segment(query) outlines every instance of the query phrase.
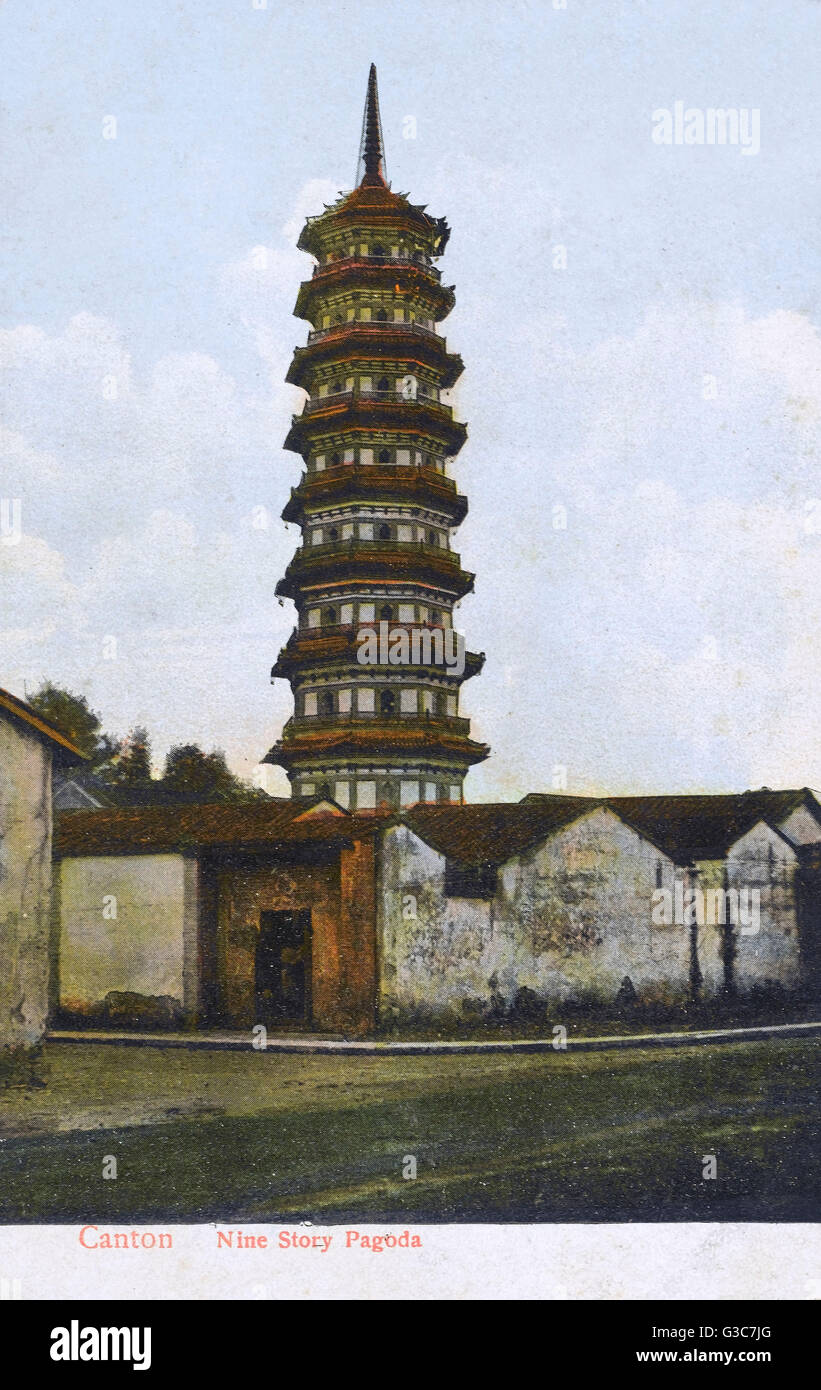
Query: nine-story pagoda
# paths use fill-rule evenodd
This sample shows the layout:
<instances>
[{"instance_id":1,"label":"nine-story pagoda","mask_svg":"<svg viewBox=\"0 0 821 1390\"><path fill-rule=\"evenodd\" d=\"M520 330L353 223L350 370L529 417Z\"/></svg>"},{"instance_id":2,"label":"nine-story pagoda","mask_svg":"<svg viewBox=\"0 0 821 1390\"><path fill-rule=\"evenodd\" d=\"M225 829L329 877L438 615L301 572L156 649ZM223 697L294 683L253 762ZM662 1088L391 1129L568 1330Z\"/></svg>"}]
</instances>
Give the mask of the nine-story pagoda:
<instances>
[{"instance_id":1,"label":"nine-story pagoda","mask_svg":"<svg viewBox=\"0 0 821 1390\"><path fill-rule=\"evenodd\" d=\"M447 471L467 435L442 397L463 371L460 356L450 352L437 327L453 307L454 297L434 265L447 243L450 229L387 184L375 71L371 66L363 126L358 187L305 224L297 245L317 260L311 278L300 286L294 313L311 324L307 345L296 349L287 380L309 393L302 413L294 418L284 447L302 454L306 469L281 515L302 529L302 541L276 591L294 600L299 622L271 672L291 682L295 712L265 760L286 768L294 796L327 795L353 810L462 801L464 774L490 750L470 737L469 721L458 714L461 682L481 669L484 655L460 651L453 628L456 604L474 585L450 544L468 506Z\"/></svg>"}]
</instances>

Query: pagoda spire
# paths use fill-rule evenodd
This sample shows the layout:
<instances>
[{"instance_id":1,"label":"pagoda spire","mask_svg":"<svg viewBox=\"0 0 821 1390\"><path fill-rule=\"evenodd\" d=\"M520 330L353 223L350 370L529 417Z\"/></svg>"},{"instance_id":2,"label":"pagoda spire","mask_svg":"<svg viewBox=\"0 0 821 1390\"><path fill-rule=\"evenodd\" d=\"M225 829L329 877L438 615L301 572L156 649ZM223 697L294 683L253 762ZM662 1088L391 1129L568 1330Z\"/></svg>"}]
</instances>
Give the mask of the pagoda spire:
<instances>
[{"instance_id":1,"label":"pagoda spire","mask_svg":"<svg viewBox=\"0 0 821 1390\"><path fill-rule=\"evenodd\" d=\"M359 186L385 185L384 170L384 146L379 107L376 66L372 63L370 67L360 146L357 180ZM362 178L358 176L362 169Z\"/></svg>"}]
</instances>

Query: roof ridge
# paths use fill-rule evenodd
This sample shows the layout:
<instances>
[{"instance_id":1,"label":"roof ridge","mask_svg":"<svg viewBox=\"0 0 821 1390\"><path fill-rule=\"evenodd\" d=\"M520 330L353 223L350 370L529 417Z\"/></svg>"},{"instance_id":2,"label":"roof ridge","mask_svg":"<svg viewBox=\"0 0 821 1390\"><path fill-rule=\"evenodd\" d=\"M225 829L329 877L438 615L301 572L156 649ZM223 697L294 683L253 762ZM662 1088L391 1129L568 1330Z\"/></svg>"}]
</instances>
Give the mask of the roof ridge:
<instances>
[{"instance_id":1,"label":"roof ridge","mask_svg":"<svg viewBox=\"0 0 821 1390\"><path fill-rule=\"evenodd\" d=\"M87 761L87 756L59 729L41 716L27 703L3 688L0 688L0 708L15 716L38 732L57 744L81 761Z\"/></svg>"}]
</instances>

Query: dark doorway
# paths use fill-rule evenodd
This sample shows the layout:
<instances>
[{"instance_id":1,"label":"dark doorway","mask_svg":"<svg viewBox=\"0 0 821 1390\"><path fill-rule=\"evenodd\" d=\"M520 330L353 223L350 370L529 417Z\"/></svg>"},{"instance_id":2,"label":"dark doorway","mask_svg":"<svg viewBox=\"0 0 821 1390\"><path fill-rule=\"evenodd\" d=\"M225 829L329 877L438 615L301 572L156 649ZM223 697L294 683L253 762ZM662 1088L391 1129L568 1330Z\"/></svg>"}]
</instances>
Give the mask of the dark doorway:
<instances>
[{"instance_id":1,"label":"dark doorway","mask_svg":"<svg viewBox=\"0 0 821 1390\"><path fill-rule=\"evenodd\" d=\"M311 1020L311 914L309 909L292 911L263 911L260 918L260 933L256 956L256 1019L267 1027L282 1024L309 1024Z\"/></svg>"}]
</instances>

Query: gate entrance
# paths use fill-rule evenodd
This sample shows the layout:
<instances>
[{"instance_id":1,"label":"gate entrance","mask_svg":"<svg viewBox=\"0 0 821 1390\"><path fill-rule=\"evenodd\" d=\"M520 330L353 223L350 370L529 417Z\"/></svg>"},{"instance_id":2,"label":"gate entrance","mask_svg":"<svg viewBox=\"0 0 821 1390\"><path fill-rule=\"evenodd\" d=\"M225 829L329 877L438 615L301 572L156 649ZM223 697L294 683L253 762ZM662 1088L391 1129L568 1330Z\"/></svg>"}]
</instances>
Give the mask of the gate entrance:
<instances>
[{"instance_id":1,"label":"gate entrance","mask_svg":"<svg viewBox=\"0 0 821 1390\"><path fill-rule=\"evenodd\" d=\"M295 911L262 911L260 919L260 931L256 954L256 1019L267 1027L279 1024L309 1024L311 1020L311 914L309 908Z\"/></svg>"}]
</instances>

